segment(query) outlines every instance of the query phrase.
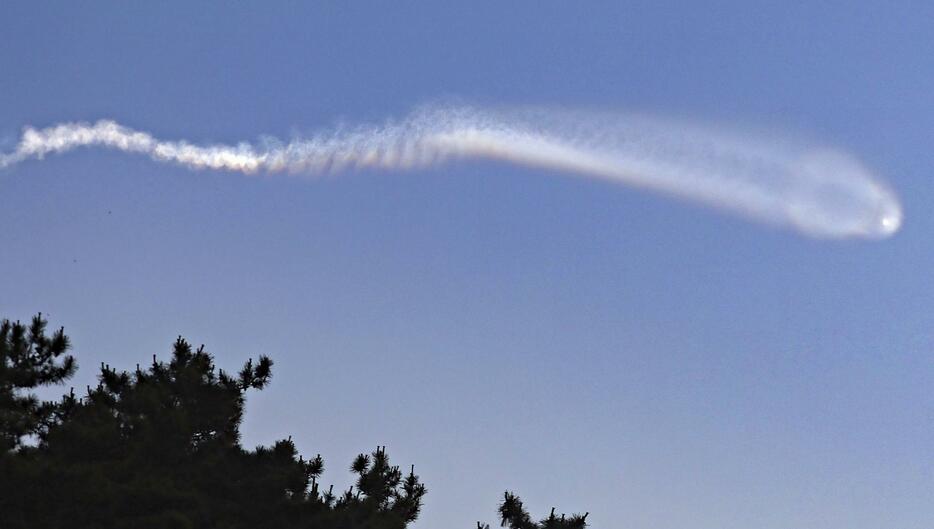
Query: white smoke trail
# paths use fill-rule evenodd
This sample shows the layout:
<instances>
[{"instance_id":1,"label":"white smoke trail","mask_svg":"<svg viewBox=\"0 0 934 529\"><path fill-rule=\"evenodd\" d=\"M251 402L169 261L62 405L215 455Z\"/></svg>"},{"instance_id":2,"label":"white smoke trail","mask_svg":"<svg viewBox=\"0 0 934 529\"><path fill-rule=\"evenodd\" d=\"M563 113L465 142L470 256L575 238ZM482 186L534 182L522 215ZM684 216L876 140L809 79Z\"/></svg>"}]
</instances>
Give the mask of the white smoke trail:
<instances>
[{"instance_id":1,"label":"white smoke trail","mask_svg":"<svg viewBox=\"0 0 934 529\"><path fill-rule=\"evenodd\" d=\"M815 237L847 238L852 237L882 238L894 234L901 225L902 213L898 198L854 158L842 152L742 136L731 136L695 126L642 118L546 111L484 111L468 107L426 107L401 122L328 133L286 143L271 140L258 144L198 146L184 141L163 141L108 120L95 123L65 123L42 129L26 128L14 152L0 155L0 168L86 146L95 146L148 155L154 160L181 164L191 168L251 172L257 171L320 174L352 168L398 169L424 167L454 158L486 158L563 171L659 191L739 213L751 219L788 226Z\"/></svg>"}]
</instances>

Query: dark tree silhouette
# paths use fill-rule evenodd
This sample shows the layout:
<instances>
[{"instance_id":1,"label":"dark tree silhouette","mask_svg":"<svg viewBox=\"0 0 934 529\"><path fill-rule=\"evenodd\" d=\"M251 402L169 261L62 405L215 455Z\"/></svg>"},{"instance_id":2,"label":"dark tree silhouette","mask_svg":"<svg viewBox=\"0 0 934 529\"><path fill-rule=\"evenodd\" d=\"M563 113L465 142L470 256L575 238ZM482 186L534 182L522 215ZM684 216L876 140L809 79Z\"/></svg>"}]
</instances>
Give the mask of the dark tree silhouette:
<instances>
[{"instance_id":1,"label":"dark tree silhouette","mask_svg":"<svg viewBox=\"0 0 934 529\"><path fill-rule=\"evenodd\" d=\"M0 321L0 453L18 448L26 437L31 435L44 436L57 407L50 403L41 402L31 391L39 387L63 382L75 373L76 365L73 357L65 354L71 344L61 328L50 336L46 336L46 322L39 313L28 326L19 322L12 323L8 320Z\"/></svg>"},{"instance_id":2,"label":"dark tree silhouette","mask_svg":"<svg viewBox=\"0 0 934 529\"><path fill-rule=\"evenodd\" d=\"M557 516L553 507L549 515L538 522L533 521L531 516L525 508L520 498L507 490L504 494L504 499L498 509L501 521L500 526L512 529L583 529L587 526L586 519L589 513ZM477 529L489 529L489 525L477 521Z\"/></svg>"},{"instance_id":3,"label":"dark tree silhouette","mask_svg":"<svg viewBox=\"0 0 934 529\"><path fill-rule=\"evenodd\" d=\"M0 475L0 529L57 529L66 527L104 529L185 529L404 529L418 518L426 490L412 466L407 474L391 464L384 447L357 457L349 468L356 476L355 485L340 493L319 484L325 466L320 454L308 460L299 455L291 438L247 451L240 445L240 431L247 390L261 390L271 381L273 361L262 355L256 363L249 359L235 376L217 368L203 346L196 349L180 337L175 341L170 361L161 363L154 354L151 365L124 373L102 363L96 387L88 387L80 398L72 390L58 402L41 402L29 392L40 386L64 382L76 371L74 357L65 354L70 344L62 329L48 337L41 313L28 326L4 320L0 326ZM512 529L584 529L587 515L551 516L534 523L517 496L507 492L499 510L502 526Z\"/></svg>"},{"instance_id":4,"label":"dark tree silhouette","mask_svg":"<svg viewBox=\"0 0 934 529\"><path fill-rule=\"evenodd\" d=\"M169 363L154 358L150 366L127 373L101 365L98 385L79 398L72 392L56 403L42 403L21 391L66 379L76 368L71 356L56 361L68 348L68 341L61 330L49 337L45 335L45 321L38 315L30 328L4 321L0 336L0 376L3 449L0 453L0 526L5 529L78 527L99 528L217 528L402 529L417 518L426 489L412 469L406 476L390 462L384 448L358 457L351 468L357 475L356 485L341 495L318 487L324 464L320 456L307 460L299 456L291 439L278 441L272 446L246 450L241 447L239 430L247 391L265 387L271 379L272 360L262 355L256 363L249 360L235 376L215 368L212 355L177 338ZM22 437L37 434L35 446L22 443Z\"/></svg>"}]
</instances>

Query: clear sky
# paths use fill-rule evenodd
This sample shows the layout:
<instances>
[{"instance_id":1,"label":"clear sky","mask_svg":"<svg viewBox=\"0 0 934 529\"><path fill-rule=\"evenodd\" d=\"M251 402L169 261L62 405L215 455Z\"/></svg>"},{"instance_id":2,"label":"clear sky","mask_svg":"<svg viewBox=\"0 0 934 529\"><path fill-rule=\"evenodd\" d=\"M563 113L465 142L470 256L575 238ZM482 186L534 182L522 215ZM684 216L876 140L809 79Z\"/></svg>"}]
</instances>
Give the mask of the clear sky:
<instances>
[{"instance_id":1,"label":"clear sky","mask_svg":"<svg viewBox=\"0 0 934 529\"><path fill-rule=\"evenodd\" d=\"M414 464L430 489L418 528L472 527L476 520L492 521L503 489L517 491L536 515L588 510L593 526L664 529L929 528L934 517L934 187L934 34L931 2L454 2L330 3L43 3L7 1L0 8L0 151L12 150L22 126L110 118L167 138L230 143L270 135L287 138L334 125L403 116L416 105L454 96L479 105L534 105L644 112L746 123L804 134L855 152L899 192L905 207L905 226L885 241L818 241L636 190L491 162L465 162L412 172L363 171L321 179L198 172L109 151L83 150L0 172L0 316L23 319L40 310L72 336L81 368L74 385L88 384L101 360L124 369L168 351L177 334L207 345L223 368L236 369L245 358L264 353L276 360L273 386L250 399L243 438L248 447L291 435L304 455L323 454L331 481L345 487L352 455L383 444L398 464Z\"/></svg>"}]
</instances>

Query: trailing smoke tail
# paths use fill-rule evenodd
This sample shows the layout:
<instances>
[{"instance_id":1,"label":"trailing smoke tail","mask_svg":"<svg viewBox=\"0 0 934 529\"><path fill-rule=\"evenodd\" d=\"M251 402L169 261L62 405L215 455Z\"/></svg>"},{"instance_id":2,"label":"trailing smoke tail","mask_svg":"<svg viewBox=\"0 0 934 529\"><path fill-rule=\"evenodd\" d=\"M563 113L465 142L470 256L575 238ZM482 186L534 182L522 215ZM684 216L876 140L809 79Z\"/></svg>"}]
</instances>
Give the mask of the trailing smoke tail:
<instances>
[{"instance_id":1,"label":"trailing smoke tail","mask_svg":"<svg viewBox=\"0 0 934 529\"><path fill-rule=\"evenodd\" d=\"M425 167L455 158L496 159L650 189L725 209L758 221L791 227L810 236L837 238L882 238L894 234L901 226L902 212L897 197L853 157L842 152L728 135L694 126L642 118L545 111L487 111L466 107L426 107L403 121L323 134L287 143L272 140L259 144L215 145L201 146L182 141L165 141L107 120L94 123L65 123L42 129L26 128L14 152L0 155L0 168L82 147L98 147L145 155L157 161L175 163L191 168L244 172L288 172L313 175L358 168L401 169Z\"/></svg>"}]
</instances>

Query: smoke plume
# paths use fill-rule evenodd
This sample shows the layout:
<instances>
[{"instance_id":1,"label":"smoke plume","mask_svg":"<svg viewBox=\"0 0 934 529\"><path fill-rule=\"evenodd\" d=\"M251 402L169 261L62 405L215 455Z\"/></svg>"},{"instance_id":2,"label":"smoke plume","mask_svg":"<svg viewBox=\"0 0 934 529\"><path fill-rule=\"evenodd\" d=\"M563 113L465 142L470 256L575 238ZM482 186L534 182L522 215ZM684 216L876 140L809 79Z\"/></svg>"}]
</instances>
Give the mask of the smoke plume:
<instances>
[{"instance_id":1,"label":"smoke plume","mask_svg":"<svg viewBox=\"0 0 934 529\"><path fill-rule=\"evenodd\" d=\"M465 158L493 159L648 189L737 213L750 219L790 227L810 236L830 238L885 238L899 230L903 216L897 196L854 157L841 151L763 137L758 139L690 124L633 116L542 110L492 111L469 107L434 106L422 108L405 119L374 126L339 129L288 142L270 141L232 145L200 145L183 141L165 141L106 119L95 123L64 123L41 129L25 127L16 149L0 156L0 169L82 147L98 147L145 155L157 161L180 164L189 168L243 172L286 172L313 175L363 168L394 170L425 167Z\"/></svg>"}]
</instances>

